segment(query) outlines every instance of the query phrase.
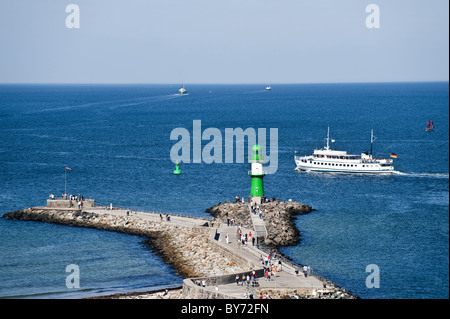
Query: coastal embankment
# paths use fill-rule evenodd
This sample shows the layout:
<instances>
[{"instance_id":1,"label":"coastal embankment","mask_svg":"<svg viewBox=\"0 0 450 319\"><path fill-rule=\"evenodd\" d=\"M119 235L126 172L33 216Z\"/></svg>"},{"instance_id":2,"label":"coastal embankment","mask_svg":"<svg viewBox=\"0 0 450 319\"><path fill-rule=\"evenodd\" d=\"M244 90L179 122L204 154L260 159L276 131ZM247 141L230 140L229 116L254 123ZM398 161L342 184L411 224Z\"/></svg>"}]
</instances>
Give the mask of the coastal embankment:
<instances>
[{"instance_id":1,"label":"coastal embankment","mask_svg":"<svg viewBox=\"0 0 450 319\"><path fill-rule=\"evenodd\" d=\"M4 218L28 221L44 222L79 227L86 227L118 232L145 237L148 245L178 272L184 279L182 288L165 292L110 296L113 298L176 298L180 299L237 298L257 298L263 296L274 298L356 298L352 294L321 277L312 273L304 274L294 265L285 260L277 253L276 248L283 245L292 245L298 242L298 232L292 220L298 215L312 211L311 207L295 202L275 202L265 203L253 211L248 203L234 202L224 202L206 210L215 218L211 219L146 212L138 212L115 208L97 207L73 208L48 206L28 208L4 214ZM265 233L258 233L253 226L255 220L265 222ZM258 237L258 248L252 238ZM271 252L262 249L262 242Z\"/></svg>"}]
</instances>

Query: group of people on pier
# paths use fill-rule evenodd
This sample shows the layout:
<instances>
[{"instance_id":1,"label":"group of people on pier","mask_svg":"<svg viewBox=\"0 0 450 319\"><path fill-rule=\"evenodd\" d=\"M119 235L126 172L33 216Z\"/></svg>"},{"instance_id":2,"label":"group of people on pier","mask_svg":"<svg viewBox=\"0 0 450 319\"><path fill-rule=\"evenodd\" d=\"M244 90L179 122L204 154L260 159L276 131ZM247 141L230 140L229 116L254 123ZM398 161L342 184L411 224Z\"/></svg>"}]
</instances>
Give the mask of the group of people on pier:
<instances>
[{"instance_id":1,"label":"group of people on pier","mask_svg":"<svg viewBox=\"0 0 450 319\"><path fill-rule=\"evenodd\" d=\"M275 201L280 202L280 199L278 198L270 197L272 198L262 197L262 203L266 203L273 202ZM240 202L244 203L245 201L243 196L236 195L235 200L235 202Z\"/></svg>"},{"instance_id":2,"label":"group of people on pier","mask_svg":"<svg viewBox=\"0 0 450 319\"><path fill-rule=\"evenodd\" d=\"M246 246L250 241L252 244L252 246L255 246L256 240L255 236L253 235L251 231L247 234L247 233L244 234L240 226L238 226L237 231L237 239L238 243L244 246ZM228 242L228 236L227 238L227 244Z\"/></svg>"},{"instance_id":3,"label":"group of people on pier","mask_svg":"<svg viewBox=\"0 0 450 319\"><path fill-rule=\"evenodd\" d=\"M164 219L165 217L165 219L168 223L171 219L170 220L170 215L167 213L166 212ZM159 215L161 223L163 220L163 215L161 213Z\"/></svg>"},{"instance_id":4,"label":"group of people on pier","mask_svg":"<svg viewBox=\"0 0 450 319\"><path fill-rule=\"evenodd\" d=\"M282 270L282 263L280 259L279 258L277 263L276 264L274 260L276 253L272 250L266 257L260 256L260 261L262 264L264 269L264 273L266 280L270 281L274 276L278 276L278 272Z\"/></svg>"},{"instance_id":5,"label":"group of people on pier","mask_svg":"<svg viewBox=\"0 0 450 319\"><path fill-rule=\"evenodd\" d=\"M78 209L82 209L83 205L83 202L85 198L84 195L80 194L78 195L63 193L61 196L62 199L67 200L74 201L77 203ZM53 193L52 192L49 196L49 197L51 200L55 200L55 197ZM70 207L73 207L73 203L71 201L70 203Z\"/></svg>"},{"instance_id":6,"label":"group of people on pier","mask_svg":"<svg viewBox=\"0 0 450 319\"><path fill-rule=\"evenodd\" d=\"M251 204L250 208L252 213L255 215L258 215L260 219L262 218L262 214L263 212L267 212L267 209L263 209L258 205L254 204L256 205Z\"/></svg>"},{"instance_id":7,"label":"group of people on pier","mask_svg":"<svg viewBox=\"0 0 450 319\"><path fill-rule=\"evenodd\" d=\"M243 274L240 276L237 274L235 278L235 279L237 286L251 286L253 287L258 286L257 280L257 276L255 270L251 271L253 272L247 274Z\"/></svg>"},{"instance_id":8,"label":"group of people on pier","mask_svg":"<svg viewBox=\"0 0 450 319\"><path fill-rule=\"evenodd\" d=\"M81 194L77 195L70 194L64 193L62 193L61 198L65 200L71 200L80 201L78 200L84 201L84 195ZM54 200L55 198L54 194L52 192L49 196L50 199Z\"/></svg>"}]
</instances>

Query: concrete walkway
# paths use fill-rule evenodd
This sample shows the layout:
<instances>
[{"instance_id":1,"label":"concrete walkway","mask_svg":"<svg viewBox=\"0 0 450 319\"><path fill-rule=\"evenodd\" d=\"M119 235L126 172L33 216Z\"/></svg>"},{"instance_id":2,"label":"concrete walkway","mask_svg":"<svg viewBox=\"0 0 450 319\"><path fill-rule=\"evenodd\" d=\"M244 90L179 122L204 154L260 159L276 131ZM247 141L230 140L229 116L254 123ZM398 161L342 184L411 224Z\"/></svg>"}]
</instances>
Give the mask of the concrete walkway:
<instances>
[{"instance_id":1,"label":"concrete walkway","mask_svg":"<svg viewBox=\"0 0 450 319\"><path fill-rule=\"evenodd\" d=\"M167 221L166 214L162 214L149 212L145 212L133 211L128 215L127 214L128 210L124 209L119 209L115 208L111 210L104 208L87 208L82 210L85 212L90 212L98 214L110 214L110 215L126 217L126 216L138 218L145 220L157 222L171 223L177 225L189 227L203 226L206 223L208 223L208 219L197 218L191 217L181 216L168 214L170 217L170 221Z\"/></svg>"},{"instance_id":2,"label":"concrete walkway","mask_svg":"<svg viewBox=\"0 0 450 319\"><path fill-rule=\"evenodd\" d=\"M260 290L269 289L278 289L282 288L292 290L311 290L316 289L316 291L320 292L322 288L322 283L317 281L318 280L312 277L304 278L303 274L295 277L284 272L279 272L278 276L272 277L270 281L268 281L264 278L258 278L259 287L255 289L247 288L247 285L238 285L234 283L219 285L215 287L209 286L203 288L211 292L218 292L240 299L245 298L245 295L252 293L256 300L260 296L256 293L256 289Z\"/></svg>"},{"instance_id":3,"label":"concrete walkway","mask_svg":"<svg viewBox=\"0 0 450 319\"><path fill-rule=\"evenodd\" d=\"M240 234L238 237L238 226L229 226L225 223L219 223L210 228L210 240L215 240L217 244L248 261L248 265L261 269L263 266L260 259L267 256L267 253L259 249L249 241L246 245L242 245L240 241ZM277 276L272 276L270 281L265 278L257 278L259 286L257 289L278 289L282 288L296 290L312 290L323 291L323 282L319 279L313 276L304 277L302 270L297 276L292 265L283 262L280 268L278 264L278 258L271 262L280 269ZM169 223L177 225L190 227L203 226L207 223L210 224L208 219L170 215L170 221L166 221L166 215L162 214L162 221L159 213L141 212L134 211L127 216L128 210L123 209L87 208L83 212L91 212L99 214L109 214L117 216L140 218L146 220L158 222ZM255 289L249 288L245 285L238 285L235 282L227 284L223 284L216 286L203 288L212 292L219 292L234 298L244 298L245 294L253 293L255 296ZM252 232L252 236L256 236L255 230L240 228L243 234ZM264 221L257 216L258 221ZM228 244L225 237L228 236ZM254 297L259 299L259 296ZM248 212L252 215L250 210Z\"/></svg>"},{"instance_id":4,"label":"concrete walkway","mask_svg":"<svg viewBox=\"0 0 450 319\"><path fill-rule=\"evenodd\" d=\"M259 285L258 289L276 289L282 288L296 290L311 290L315 289L320 293L323 289L323 282L314 276L305 277L301 270L297 276L292 266L282 262L281 269L276 276L273 276L269 282L266 278L258 278ZM258 265L261 269L263 265L260 260L261 257L266 257L267 253L248 243L247 245L241 245L238 241L236 237L238 226L233 226L221 225L217 230L216 238L219 244L223 247L238 254L248 260L250 264ZM235 283L230 284L218 285L216 291L216 287L206 287L209 291L213 292L217 291L237 298L244 298L244 294L255 291L245 285L240 286ZM252 230L241 228L243 234L248 233ZM278 267L278 259L274 259L272 263ZM226 242L226 234L229 238L229 243Z\"/></svg>"},{"instance_id":5,"label":"concrete walkway","mask_svg":"<svg viewBox=\"0 0 450 319\"><path fill-rule=\"evenodd\" d=\"M267 231L264 220L257 214L252 213L250 205L248 207L250 216L252 221L254 230L257 237L264 237L267 235Z\"/></svg>"}]
</instances>

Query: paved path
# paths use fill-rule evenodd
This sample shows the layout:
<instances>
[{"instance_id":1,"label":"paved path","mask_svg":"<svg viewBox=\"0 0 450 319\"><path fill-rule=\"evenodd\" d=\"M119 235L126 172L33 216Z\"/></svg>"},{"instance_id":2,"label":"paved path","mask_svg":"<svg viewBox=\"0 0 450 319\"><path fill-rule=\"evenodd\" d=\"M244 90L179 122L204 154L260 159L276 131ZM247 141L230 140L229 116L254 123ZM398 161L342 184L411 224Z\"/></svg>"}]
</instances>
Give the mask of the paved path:
<instances>
[{"instance_id":1,"label":"paved path","mask_svg":"<svg viewBox=\"0 0 450 319\"><path fill-rule=\"evenodd\" d=\"M259 288L278 288L301 289L314 289L321 290L323 287L323 282L315 277L311 276L305 277L301 271L299 275L296 275L293 267L283 262L281 268L277 276L272 277L270 281L269 281L264 278L258 278ZM217 230L218 237L216 236L219 244L247 259L249 262L262 267L263 266L260 260L261 255L264 258L268 254L249 244L243 246L236 241L237 226L233 226L221 225ZM219 285L217 286L218 292L230 295L239 298L243 298L245 293L249 293L251 291L245 286L239 286L235 283L229 283L231 284ZM205 288L211 291L216 291L216 287L207 287ZM248 233L252 230L242 229L243 233ZM226 235L230 238L228 245L225 237ZM272 262L278 266L278 260L276 259Z\"/></svg>"},{"instance_id":2,"label":"paved path","mask_svg":"<svg viewBox=\"0 0 450 319\"><path fill-rule=\"evenodd\" d=\"M238 226L229 226L225 223L220 223L211 228L211 232L210 237L224 248L248 260L248 264L261 268L263 267L260 258L267 256L267 253L252 245L250 240L247 245L242 245L238 239L241 236L237 236ZM296 275L293 266L283 262L281 268L277 276L272 277L270 281L265 278L258 278L259 288L257 289L266 288L311 289L321 290L323 287L323 282L314 276L305 277L301 271L299 275ZM229 295L236 298L244 298L244 294L256 291L238 284L234 283L224 284L213 287L206 287L207 290ZM210 220L207 219L170 215L170 221L166 221L165 214L162 214L162 222L165 222L189 227L202 226ZM89 212L93 212L99 214L109 214L119 216L127 216L127 210L121 209L115 209L111 210L103 208L87 208L82 211ZM161 217L159 213L139 212L132 211L131 216L153 221L161 222ZM243 234L252 232L253 236L255 235L255 230L240 228ZM256 225L265 222L256 215L257 219ZM272 261L278 268L278 259ZM228 236L228 244L225 236ZM253 215L250 210L249 208L249 213Z\"/></svg>"},{"instance_id":3,"label":"paved path","mask_svg":"<svg viewBox=\"0 0 450 319\"><path fill-rule=\"evenodd\" d=\"M249 212L253 225L254 230L255 230L257 238L258 237L265 237L267 234L267 232L264 220L261 218L260 218L258 214L252 213L250 205L249 206Z\"/></svg>"},{"instance_id":4,"label":"paved path","mask_svg":"<svg viewBox=\"0 0 450 319\"><path fill-rule=\"evenodd\" d=\"M270 281L268 281L264 278L258 278L259 287L257 289L283 288L295 290L294 289L302 290L300 289L317 289L319 292L322 287L322 283L316 279L312 277L305 278L301 275L294 277L291 275L284 272L279 272L278 276L272 277ZM235 283L229 283L231 284L218 285L217 288L212 286L204 288L212 292L218 291L218 292L232 296L240 299L244 298L245 294L253 293L256 300L259 297L255 295L255 290L248 289L246 285L242 286Z\"/></svg>"},{"instance_id":5,"label":"paved path","mask_svg":"<svg viewBox=\"0 0 450 319\"><path fill-rule=\"evenodd\" d=\"M189 217L174 215L169 214L170 218L170 221L167 221L166 214L161 214L157 213L147 212L132 211L129 216L134 217L140 218L146 220L158 222L165 222L188 227L202 226L206 223L208 223L208 219ZM118 216L127 216L128 210L124 209L115 209L117 208L111 210L103 208L87 208L82 210L85 212L91 212L99 214L108 214Z\"/></svg>"}]
</instances>

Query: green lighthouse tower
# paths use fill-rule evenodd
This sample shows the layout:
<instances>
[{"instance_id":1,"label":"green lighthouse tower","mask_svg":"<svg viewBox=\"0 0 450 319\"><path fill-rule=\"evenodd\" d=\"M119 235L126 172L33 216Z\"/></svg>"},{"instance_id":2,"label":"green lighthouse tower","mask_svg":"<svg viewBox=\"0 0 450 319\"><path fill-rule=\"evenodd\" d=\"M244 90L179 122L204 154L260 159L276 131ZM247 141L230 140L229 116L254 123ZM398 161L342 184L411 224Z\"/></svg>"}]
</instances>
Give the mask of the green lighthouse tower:
<instances>
[{"instance_id":1,"label":"green lighthouse tower","mask_svg":"<svg viewBox=\"0 0 450 319\"><path fill-rule=\"evenodd\" d=\"M265 176L265 172L263 170L262 161L263 163L262 152L262 147L259 145L254 145L252 149L251 163L251 171L248 173L251 178L251 196L254 200L258 199L260 200L264 195L263 177Z\"/></svg>"}]
</instances>

